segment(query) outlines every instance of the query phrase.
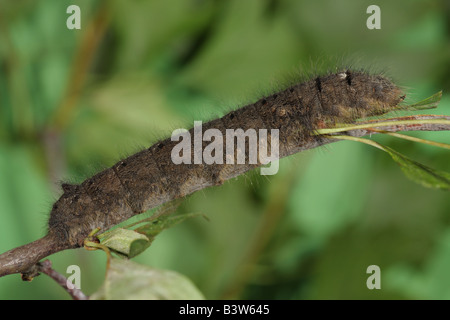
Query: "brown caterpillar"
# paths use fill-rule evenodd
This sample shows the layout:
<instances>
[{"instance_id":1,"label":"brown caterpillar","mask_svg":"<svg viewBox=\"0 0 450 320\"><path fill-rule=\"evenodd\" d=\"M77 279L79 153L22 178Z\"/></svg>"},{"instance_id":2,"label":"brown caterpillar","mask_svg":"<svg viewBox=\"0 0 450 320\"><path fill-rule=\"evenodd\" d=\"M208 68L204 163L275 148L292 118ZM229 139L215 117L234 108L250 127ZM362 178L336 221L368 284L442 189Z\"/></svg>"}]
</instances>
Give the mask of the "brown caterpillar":
<instances>
[{"instance_id":1,"label":"brown caterpillar","mask_svg":"<svg viewBox=\"0 0 450 320\"><path fill-rule=\"evenodd\" d=\"M174 164L171 160L171 151L177 143L169 138L155 144L149 148L120 161L113 166L97 174L78 185L62 184L64 192L52 207L48 227L49 236L56 238L67 247L78 247L92 230L98 227L105 230L127 219L171 200L185 196L206 187L220 184L261 164L221 164ZM331 126L336 123L349 123L361 118L384 114L394 109L405 97L400 89L389 80L379 75L370 75L363 72L347 70L339 73L326 75L298 84L229 113L223 117L203 124L203 131L214 127L224 133L227 128L236 129L279 129L279 158L296 153L312 143L320 144L320 137L311 134L316 129ZM208 144L203 141L203 148Z\"/></svg>"}]
</instances>

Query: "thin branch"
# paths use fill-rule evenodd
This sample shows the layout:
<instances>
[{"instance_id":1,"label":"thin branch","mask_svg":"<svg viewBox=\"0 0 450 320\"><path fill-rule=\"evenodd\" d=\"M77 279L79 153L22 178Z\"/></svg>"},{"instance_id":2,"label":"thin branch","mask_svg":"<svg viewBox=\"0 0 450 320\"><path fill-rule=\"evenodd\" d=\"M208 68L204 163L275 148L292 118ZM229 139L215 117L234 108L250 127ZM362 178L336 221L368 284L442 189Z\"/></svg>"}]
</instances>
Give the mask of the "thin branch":
<instances>
[{"instance_id":1,"label":"thin branch","mask_svg":"<svg viewBox=\"0 0 450 320\"><path fill-rule=\"evenodd\" d=\"M272 186L268 202L256 228L246 248L242 251L243 253L238 269L234 273L232 278L227 282L227 286L224 290L220 299L231 300L238 298L244 289L252 272L255 268L264 250L270 242L277 228L279 223L284 215L289 195L289 190L292 186L295 180L295 176L291 172L276 180L276 185Z\"/></svg>"},{"instance_id":2,"label":"thin branch","mask_svg":"<svg viewBox=\"0 0 450 320\"><path fill-rule=\"evenodd\" d=\"M443 131L450 130L450 124L436 121L439 120L447 120L446 122L450 120L450 116L442 115L414 115L410 116L400 117L395 118L385 119L379 119L360 123L361 125L368 124L372 125L387 122L393 123L392 125L386 126L379 126L372 128L377 130L393 132L404 131ZM353 136L357 136L361 137L370 133L373 134L376 132L374 130L366 129L361 129L357 130L353 130L349 131ZM422 123L406 124L398 124L401 122L406 122L409 121L423 121ZM435 122L425 122L428 120L435 120Z\"/></svg>"},{"instance_id":3,"label":"thin branch","mask_svg":"<svg viewBox=\"0 0 450 320\"><path fill-rule=\"evenodd\" d=\"M11 274L18 273L26 274L32 272L34 265L44 258L54 253L64 250L77 248L80 246L72 245L64 245L59 242L56 236L48 235L40 239L26 245L13 249L1 255L0 256L0 277ZM361 137L367 135L379 134L376 130L392 132L405 131L441 131L450 130L450 125L447 121L450 120L450 116L426 115L410 116L397 118L372 120L364 123L369 123L371 128L363 129L347 130L344 134L356 137ZM325 144L337 142L338 140L330 138L325 138L321 139L317 139L299 147L294 151L298 152L318 147ZM399 121L420 120L428 120L430 119L442 119L447 120L441 123L437 122L406 124L399 124ZM377 123L381 125L377 127L372 126ZM198 186L198 191L205 186ZM387 125L390 121L392 124Z\"/></svg>"},{"instance_id":4,"label":"thin branch","mask_svg":"<svg viewBox=\"0 0 450 320\"><path fill-rule=\"evenodd\" d=\"M65 170L65 162L61 140L62 140L61 133L74 117L77 105L92 64L100 46L105 33L107 29L110 18L110 13L107 7L107 1L98 6L97 12L87 26L75 53L70 75L64 95L57 109L54 114L50 124L42 133L42 144L44 148L47 164L49 179L53 188L58 185L56 182Z\"/></svg>"},{"instance_id":5,"label":"thin branch","mask_svg":"<svg viewBox=\"0 0 450 320\"><path fill-rule=\"evenodd\" d=\"M107 2L100 4L94 17L89 23L78 47L72 67L71 75L68 82L65 94L54 116L53 121L57 131L64 129L72 117L87 77L91 65L105 33L107 29L110 18L110 12L107 7Z\"/></svg>"},{"instance_id":6,"label":"thin branch","mask_svg":"<svg viewBox=\"0 0 450 320\"><path fill-rule=\"evenodd\" d=\"M71 296L73 300L88 300L88 297L79 289L75 287L71 288L68 287L68 283L66 278L62 275L53 269L51 261L47 259L47 260L37 263L37 271L43 273L47 275L58 283L62 287L66 290L67 293Z\"/></svg>"}]
</instances>

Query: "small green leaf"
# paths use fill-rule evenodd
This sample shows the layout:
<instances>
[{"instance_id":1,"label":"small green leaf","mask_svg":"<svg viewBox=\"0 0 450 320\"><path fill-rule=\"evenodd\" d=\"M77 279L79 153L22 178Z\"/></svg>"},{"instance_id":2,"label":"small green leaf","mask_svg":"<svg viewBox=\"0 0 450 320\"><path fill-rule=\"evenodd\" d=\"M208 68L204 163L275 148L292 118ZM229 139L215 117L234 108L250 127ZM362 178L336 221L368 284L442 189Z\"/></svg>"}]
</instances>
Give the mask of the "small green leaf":
<instances>
[{"instance_id":1,"label":"small green leaf","mask_svg":"<svg viewBox=\"0 0 450 320\"><path fill-rule=\"evenodd\" d=\"M153 221L147 223L134 230L148 237L152 241L160 232L173 226L189 218L198 217L204 215L200 213L191 213L187 214L183 214L175 216L163 216Z\"/></svg>"},{"instance_id":2,"label":"small green leaf","mask_svg":"<svg viewBox=\"0 0 450 320\"><path fill-rule=\"evenodd\" d=\"M402 106L401 109L406 110L414 111L419 110L429 109L436 108L438 105L442 97L442 91L439 91L433 95L421 101L411 105Z\"/></svg>"},{"instance_id":3,"label":"small green leaf","mask_svg":"<svg viewBox=\"0 0 450 320\"><path fill-rule=\"evenodd\" d=\"M384 146L382 147L386 152L390 154L394 161L398 163L403 171L407 177L416 182L421 184L426 187L443 189L446 190L450 190L450 174L446 172L435 170L409 158L402 154L388 147Z\"/></svg>"},{"instance_id":4,"label":"small green leaf","mask_svg":"<svg viewBox=\"0 0 450 320\"><path fill-rule=\"evenodd\" d=\"M116 253L131 259L141 253L150 246L155 238L160 232L173 226L189 218L203 215L199 213L183 214L175 216L169 216L173 211L173 204L170 206L164 206L155 214L149 218L137 222L123 228L117 228L106 232L98 236L102 245L104 245ZM135 226L136 224L141 226L133 230L127 229Z\"/></svg>"},{"instance_id":5,"label":"small green leaf","mask_svg":"<svg viewBox=\"0 0 450 320\"><path fill-rule=\"evenodd\" d=\"M205 298L195 285L185 276L173 271L156 269L138 264L128 260L113 258L107 271L105 281L101 288L95 293L90 296L90 300L202 300Z\"/></svg>"},{"instance_id":6,"label":"small green leaf","mask_svg":"<svg viewBox=\"0 0 450 320\"><path fill-rule=\"evenodd\" d=\"M450 174L446 172L435 170L409 158L402 154L390 148L371 140L357 137L340 135L341 136L329 136L327 137L338 139L356 141L371 145L384 151L391 155L392 159L397 162L407 177L416 182L426 187L435 188L446 190L450 190Z\"/></svg>"},{"instance_id":7,"label":"small green leaf","mask_svg":"<svg viewBox=\"0 0 450 320\"><path fill-rule=\"evenodd\" d=\"M147 240L139 239L134 241L133 241L130 246L128 255L127 256L128 258L132 258L138 255L147 249L151 244L153 239L151 240Z\"/></svg>"},{"instance_id":8,"label":"small green leaf","mask_svg":"<svg viewBox=\"0 0 450 320\"><path fill-rule=\"evenodd\" d=\"M106 246L110 249L117 253L122 254L130 258L135 256L144 250L150 245L151 241L144 235L140 233L134 231L121 228L117 228L105 234L104 238L101 238L101 243Z\"/></svg>"}]
</instances>

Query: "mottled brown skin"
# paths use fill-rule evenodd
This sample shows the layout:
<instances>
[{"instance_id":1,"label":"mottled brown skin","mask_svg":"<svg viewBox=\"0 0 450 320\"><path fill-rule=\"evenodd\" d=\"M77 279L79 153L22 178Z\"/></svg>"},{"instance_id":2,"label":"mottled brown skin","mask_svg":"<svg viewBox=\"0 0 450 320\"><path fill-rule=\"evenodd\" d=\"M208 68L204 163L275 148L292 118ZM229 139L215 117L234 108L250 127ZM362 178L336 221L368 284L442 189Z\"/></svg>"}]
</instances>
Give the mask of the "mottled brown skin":
<instances>
[{"instance_id":1,"label":"mottled brown skin","mask_svg":"<svg viewBox=\"0 0 450 320\"><path fill-rule=\"evenodd\" d=\"M180 142L168 139L155 144L149 148L120 161L112 167L103 171L88 179L79 185L63 185L64 193L54 205L51 212L47 232L69 247L81 246L85 237L94 229L98 227L105 230L135 215L177 198L183 197L205 187L221 184L225 181L260 165L260 164L216 164L211 165L201 164L173 164L171 158L172 148ZM280 158L300 151L308 144L317 142L321 138L311 134L315 129L332 126L337 123L351 123L357 119L383 114L392 110L403 100L404 96L400 89L387 79L378 75L371 75L361 72L344 71L340 73L323 76L291 87L232 112L219 119L203 124L203 131L212 128L217 128L225 135L225 129L268 129L279 129ZM203 148L210 143L203 141Z\"/></svg>"}]
</instances>

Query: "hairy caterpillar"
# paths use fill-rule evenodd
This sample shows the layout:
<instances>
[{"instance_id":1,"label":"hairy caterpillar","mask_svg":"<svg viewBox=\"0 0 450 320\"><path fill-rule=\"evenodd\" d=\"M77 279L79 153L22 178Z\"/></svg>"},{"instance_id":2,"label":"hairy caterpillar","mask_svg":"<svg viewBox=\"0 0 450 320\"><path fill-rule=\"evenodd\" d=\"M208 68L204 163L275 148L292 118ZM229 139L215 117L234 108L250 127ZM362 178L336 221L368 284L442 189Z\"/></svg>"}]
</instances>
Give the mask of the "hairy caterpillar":
<instances>
[{"instance_id":1,"label":"hairy caterpillar","mask_svg":"<svg viewBox=\"0 0 450 320\"><path fill-rule=\"evenodd\" d=\"M168 138L153 145L149 148L120 161L113 166L97 174L78 185L63 184L63 194L52 207L48 225L48 234L66 246L74 248L82 245L83 241L90 231L98 227L105 230L131 217L171 200L185 196L205 187L219 184L262 164L228 164L224 161L220 164L174 164L171 160L171 151L177 143ZM203 132L213 127L224 133L226 129L279 129L279 157L285 157L304 149L308 144L315 143L319 145L321 138L312 134L315 129L331 126L336 123L352 122L357 119L383 114L393 110L405 97L400 89L389 80L382 76L347 70L339 73L322 76L293 86L231 112L222 117L203 124Z\"/></svg>"}]
</instances>

